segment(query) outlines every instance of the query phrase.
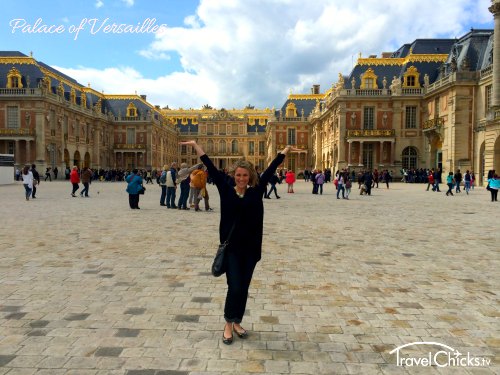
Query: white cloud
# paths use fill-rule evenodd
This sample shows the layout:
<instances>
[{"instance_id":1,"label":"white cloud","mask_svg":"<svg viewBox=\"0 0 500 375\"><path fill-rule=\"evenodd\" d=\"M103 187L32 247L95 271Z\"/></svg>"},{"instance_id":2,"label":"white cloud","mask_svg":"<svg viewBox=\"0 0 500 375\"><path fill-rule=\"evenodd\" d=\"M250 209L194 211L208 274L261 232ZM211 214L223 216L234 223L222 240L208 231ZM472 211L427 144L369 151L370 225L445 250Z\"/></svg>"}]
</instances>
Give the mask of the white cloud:
<instances>
[{"instance_id":1,"label":"white cloud","mask_svg":"<svg viewBox=\"0 0 500 375\"><path fill-rule=\"evenodd\" d=\"M95 4L95 8L99 9L100 8L104 6L104 2L101 0L97 0Z\"/></svg>"},{"instance_id":2,"label":"white cloud","mask_svg":"<svg viewBox=\"0 0 500 375\"><path fill-rule=\"evenodd\" d=\"M123 2L125 6L130 7L132 7L134 4L134 0L122 0L122 2Z\"/></svg>"},{"instance_id":3,"label":"white cloud","mask_svg":"<svg viewBox=\"0 0 500 375\"><path fill-rule=\"evenodd\" d=\"M352 57L356 58L359 51L365 56L393 50L418 38L452 37L464 35L473 24L492 21L492 15L488 12L489 0L411 0L402 1L382 0L326 0L306 3L302 0L223 0L215 1L201 0L195 14L185 17L183 27L169 27L157 34L154 42L138 53L148 59L168 59L170 53L179 55L183 71L161 76L155 79L144 79L139 72L124 68L111 68L101 72L88 69L77 69L69 73L68 69L59 68L67 74L85 82L100 83L105 90L117 93L129 91L148 95L148 100L155 104L168 105L172 108L181 107L198 108L207 103L215 107L240 108L249 103L258 107L280 107L291 88L295 92L308 92L312 84L320 83L323 91L336 81L338 73L348 74L351 69Z\"/></svg>"}]
</instances>

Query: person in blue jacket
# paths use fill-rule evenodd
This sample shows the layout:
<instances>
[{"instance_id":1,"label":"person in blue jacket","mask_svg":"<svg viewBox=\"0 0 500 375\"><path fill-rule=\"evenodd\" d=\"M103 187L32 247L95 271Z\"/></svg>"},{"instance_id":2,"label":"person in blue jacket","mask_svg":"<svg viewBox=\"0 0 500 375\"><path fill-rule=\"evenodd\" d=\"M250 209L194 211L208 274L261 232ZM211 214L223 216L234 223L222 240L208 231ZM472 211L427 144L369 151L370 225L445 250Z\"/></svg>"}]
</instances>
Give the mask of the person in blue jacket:
<instances>
[{"instance_id":1,"label":"person in blue jacket","mask_svg":"<svg viewBox=\"0 0 500 375\"><path fill-rule=\"evenodd\" d=\"M138 174L138 170L134 169L130 175L126 177L126 181L128 184L126 190L129 194L129 204L131 209L140 209L139 205L139 193L143 188L143 181L142 177Z\"/></svg>"}]
</instances>

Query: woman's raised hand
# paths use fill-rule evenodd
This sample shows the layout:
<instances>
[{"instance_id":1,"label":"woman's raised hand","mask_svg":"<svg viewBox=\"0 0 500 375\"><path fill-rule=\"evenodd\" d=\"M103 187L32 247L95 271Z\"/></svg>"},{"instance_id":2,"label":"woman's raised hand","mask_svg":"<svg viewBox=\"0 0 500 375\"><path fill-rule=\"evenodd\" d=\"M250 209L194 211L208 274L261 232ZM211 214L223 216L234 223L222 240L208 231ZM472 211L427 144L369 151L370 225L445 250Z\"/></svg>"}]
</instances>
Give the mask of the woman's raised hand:
<instances>
[{"instance_id":1,"label":"woman's raised hand","mask_svg":"<svg viewBox=\"0 0 500 375\"><path fill-rule=\"evenodd\" d=\"M197 144L195 140L191 140L187 141L179 142L180 145L188 145L192 146L195 150L198 156L201 156L205 154L205 153L201 147Z\"/></svg>"},{"instance_id":2,"label":"woman's raised hand","mask_svg":"<svg viewBox=\"0 0 500 375\"><path fill-rule=\"evenodd\" d=\"M289 152L291 151L294 152L301 151L301 149L290 146L292 145L288 145L283 149L284 150L280 152L285 155Z\"/></svg>"},{"instance_id":3,"label":"woman's raised hand","mask_svg":"<svg viewBox=\"0 0 500 375\"><path fill-rule=\"evenodd\" d=\"M189 145L194 146L196 145L196 141L194 140L190 140L188 141L182 141L178 143L181 145Z\"/></svg>"}]
</instances>

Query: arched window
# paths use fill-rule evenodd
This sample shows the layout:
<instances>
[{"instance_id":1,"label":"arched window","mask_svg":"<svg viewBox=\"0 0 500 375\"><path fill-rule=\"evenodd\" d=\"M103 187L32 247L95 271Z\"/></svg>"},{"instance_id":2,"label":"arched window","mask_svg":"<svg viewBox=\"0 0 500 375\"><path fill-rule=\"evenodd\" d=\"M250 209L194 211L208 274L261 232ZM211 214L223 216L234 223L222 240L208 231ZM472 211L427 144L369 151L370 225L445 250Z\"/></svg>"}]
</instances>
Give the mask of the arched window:
<instances>
[{"instance_id":1,"label":"arched window","mask_svg":"<svg viewBox=\"0 0 500 375\"><path fill-rule=\"evenodd\" d=\"M286 117L297 117L297 111L295 103L291 102L290 101L287 105L286 110Z\"/></svg>"},{"instance_id":2,"label":"arched window","mask_svg":"<svg viewBox=\"0 0 500 375\"><path fill-rule=\"evenodd\" d=\"M375 73L372 68L368 68L364 74L362 76L360 89L378 89L377 80L378 76Z\"/></svg>"},{"instance_id":3,"label":"arched window","mask_svg":"<svg viewBox=\"0 0 500 375\"><path fill-rule=\"evenodd\" d=\"M8 73L7 76L7 88L23 88L22 82L22 78L21 74L17 68L13 67L12 67Z\"/></svg>"},{"instance_id":4,"label":"arched window","mask_svg":"<svg viewBox=\"0 0 500 375\"><path fill-rule=\"evenodd\" d=\"M403 76L403 88L420 88L419 78L420 74L415 66L410 66L406 71Z\"/></svg>"},{"instance_id":5,"label":"arched window","mask_svg":"<svg viewBox=\"0 0 500 375\"><path fill-rule=\"evenodd\" d=\"M226 142L224 140L220 140L219 145L219 153L223 154L226 153Z\"/></svg>"},{"instance_id":6,"label":"arched window","mask_svg":"<svg viewBox=\"0 0 500 375\"><path fill-rule=\"evenodd\" d=\"M128 104L127 111L127 117L137 117L138 115L137 109L135 105L132 102Z\"/></svg>"},{"instance_id":7,"label":"arched window","mask_svg":"<svg viewBox=\"0 0 500 375\"><path fill-rule=\"evenodd\" d=\"M208 140L207 143L207 152L210 154L212 154L214 150L214 144L213 140Z\"/></svg>"},{"instance_id":8,"label":"arched window","mask_svg":"<svg viewBox=\"0 0 500 375\"><path fill-rule=\"evenodd\" d=\"M233 140L231 143L231 151L233 154L237 154L238 152L238 142L237 140Z\"/></svg>"},{"instance_id":9,"label":"arched window","mask_svg":"<svg viewBox=\"0 0 500 375\"><path fill-rule=\"evenodd\" d=\"M405 169L413 169L417 168L418 153L415 147L407 147L403 150L402 155L402 167Z\"/></svg>"}]
</instances>

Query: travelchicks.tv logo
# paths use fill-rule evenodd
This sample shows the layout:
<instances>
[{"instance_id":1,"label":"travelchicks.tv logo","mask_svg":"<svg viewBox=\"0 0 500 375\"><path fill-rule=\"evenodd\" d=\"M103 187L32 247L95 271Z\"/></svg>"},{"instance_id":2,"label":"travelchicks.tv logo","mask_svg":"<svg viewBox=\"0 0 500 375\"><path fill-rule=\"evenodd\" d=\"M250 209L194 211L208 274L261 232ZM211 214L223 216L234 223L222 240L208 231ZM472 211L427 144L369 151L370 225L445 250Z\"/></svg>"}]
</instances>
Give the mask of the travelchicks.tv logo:
<instances>
[{"instance_id":1,"label":"travelchicks.tv logo","mask_svg":"<svg viewBox=\"0 0 500 375\"><path fill-rule=\"evenodd\" d=\"M447 345L436 342L414 342L397 347L388 354L396 354L397 366L406 367L427 367L436 366L441 368L446 367L488 367L491 363L491 359L482 357L478 357L472 356L469 352L465 353L461 353L457 350ZM413 346L421 346L419 345L439 347L440 349L436 351L430 351L421 355L416 357L414 353L404 355L403 349Z\"/></svg>"}]
</instances>

